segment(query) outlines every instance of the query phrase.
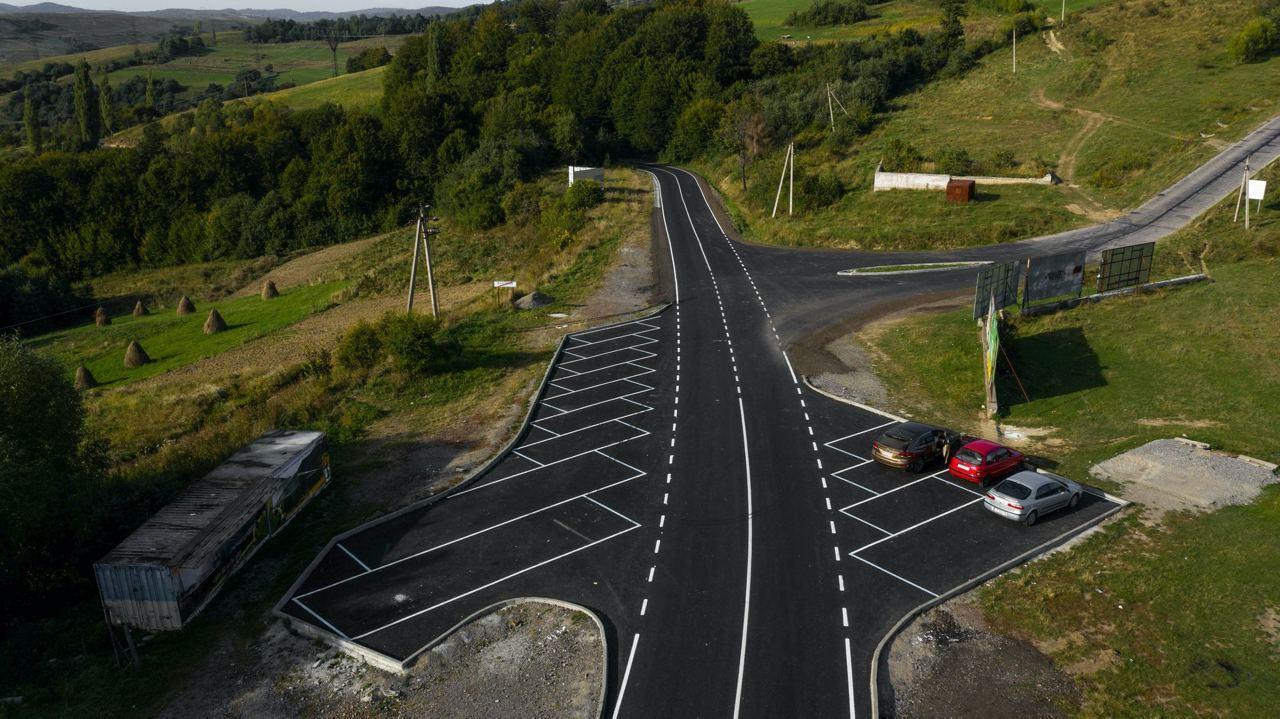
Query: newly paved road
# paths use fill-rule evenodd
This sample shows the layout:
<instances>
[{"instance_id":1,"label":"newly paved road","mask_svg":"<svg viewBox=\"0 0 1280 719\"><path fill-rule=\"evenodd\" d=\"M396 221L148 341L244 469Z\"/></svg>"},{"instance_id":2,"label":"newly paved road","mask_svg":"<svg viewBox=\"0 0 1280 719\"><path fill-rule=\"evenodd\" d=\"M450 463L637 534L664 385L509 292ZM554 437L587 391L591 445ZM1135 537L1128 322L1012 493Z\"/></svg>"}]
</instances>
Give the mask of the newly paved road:
<instances>
[{"instance_id":1,"label":"newly paved road","mask_svg":"<svg viewBox=\"0 0 1280 719\"><path fill-rule=\"evenodd\" d=\"M800 382L784 349L790 341L854 313L909 294L971 284L973 271L893 278L839 277L835 270L885 260L869 253L798 252L749 246L733 240L693 176L675 168L652 167L662 204L655 217L659 265L673 304L654 317L571 335L557 356L528 428L496 466L441 500L354 530L331 545L292 589L279 608L290 619L396 662L409 662L433 640L493 604L518 597L548 597L589 608L605 623L610 660L606 717L828 717L870 715L870 657L887 630L911 609L1097 519L1116 505L1098 496L1028 529L986 514L975 486L949 479L937 466L913 476L870 463L870 444L894 419L816 395ZM955 254L988 259L1122 241L1106 230ZM1157 223L1209 200L1229 167L1164 198L1148 218ZM1280 153L1279 124L1260 147ZM1138 232L1154 232L1152 222L1134 222Z\"/></svg>"}]
</instances>

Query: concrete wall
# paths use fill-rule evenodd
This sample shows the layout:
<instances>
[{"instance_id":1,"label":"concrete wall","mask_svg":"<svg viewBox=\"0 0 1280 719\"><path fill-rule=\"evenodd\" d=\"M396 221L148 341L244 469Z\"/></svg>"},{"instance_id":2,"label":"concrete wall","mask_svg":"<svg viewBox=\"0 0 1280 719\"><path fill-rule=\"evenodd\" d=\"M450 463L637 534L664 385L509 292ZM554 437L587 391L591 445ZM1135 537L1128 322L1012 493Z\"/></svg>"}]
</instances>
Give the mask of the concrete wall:
<instances>
[{"instance_id":1,"label":"concrete wall","mask_svg":"<svg viewBox=\"0 0 1280 719\"><path fill-rule=\"evenodd\" d=\"M1059 180L1051 173L1039 178L994 177L984 176L953 176L940 174L883 172L878 164L874 177L873 191L879 191L897 189L920 190L938 190L945 191L948 180L953 179L974 180L979 186L987 185L1033 184L1042 185L1058 184Z\"/></svg>"}]
</instances>

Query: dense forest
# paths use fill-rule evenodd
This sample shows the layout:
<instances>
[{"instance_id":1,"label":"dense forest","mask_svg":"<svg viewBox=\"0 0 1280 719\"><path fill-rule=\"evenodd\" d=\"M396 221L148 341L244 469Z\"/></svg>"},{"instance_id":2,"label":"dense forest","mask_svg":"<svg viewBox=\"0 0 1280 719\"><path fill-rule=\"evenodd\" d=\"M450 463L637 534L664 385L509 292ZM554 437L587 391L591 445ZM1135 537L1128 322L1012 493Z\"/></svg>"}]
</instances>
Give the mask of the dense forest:
<instances>
[{"instance_id":1,"label":"dense forest","mask_svg":"<svg viewBox=\"0 0 1280 719\"><path fill-rule=\"evenodd\" d=\"M347 38L409 34L422 32L432 19L419 14L414 15L372 16L361 15L310 22L299 22L287 19L269 19L262 23L245 28L244 36L247 41L258 43L279 43L303 40L322 40L330 37Z\"/></svg>"},{"instance_id":2,"label":"dense forest","mask_svg":"<svg viewBox=\"0 0 1280 719\"><path fill-rule=\"evenodd\" d=\"M268 105L224 105L211 97L167 129L151 123L136 147L98 148L100 124L86 71L72 100L81 151L55 151L11 159L0 166L1 265L10 267L0 279L0 326L61 309L57 287L120 268L277 253L340 241L403 224L418 201L432 200L470 228L502 223L506 196L551 166L564 163L595 164L630 156L682 161L704 154L733 154L746 174L755 156L805 130L826 124L825 85L830 81L852 114L830 141L845 144L869 129L890 98L938 74L963 72L987 46L966 47L960 22L963 0L943 0L945 22L929 35L909 29L856 42L798 47L759 42L745 13L723 2L693 0L611 9L604 0L524 0L487 7L480 14L439 20L406 41L387 69L382 105L373 112L347 111L334 106L296 112ZM838 198L843 188L832 178L799 178L828 201Z\"/></svg>"}]
</instances>

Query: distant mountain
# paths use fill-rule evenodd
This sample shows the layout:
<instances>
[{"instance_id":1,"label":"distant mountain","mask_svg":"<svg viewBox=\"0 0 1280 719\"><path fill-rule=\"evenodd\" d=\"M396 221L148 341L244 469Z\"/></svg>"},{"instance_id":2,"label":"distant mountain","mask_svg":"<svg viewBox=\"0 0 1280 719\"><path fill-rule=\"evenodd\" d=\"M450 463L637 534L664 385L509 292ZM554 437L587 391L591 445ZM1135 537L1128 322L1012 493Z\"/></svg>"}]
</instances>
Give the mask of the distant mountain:
<instances>
[{"instance_id":1,"label":"distant mountain","mask_svg":"<svg viewBox=\"0 0 1280 719\"><path fill-rule=\"evenodd\" d=\"M23 6L0 3L0 14L106 14L163 17L196 18L214 18L237 17L261 19L289 19L297 21L310 21L359 15L374 16L385 16L421 14L425 16L446 14L461 8L455 7L432 6L413 9L399 8L372 8L338 12L314 11L298 11L290 9L256 9L252 8L238 9L205 10L176 8L151 11L127 12L83 9L49 2Z\"/></svg>"}]
</instances>

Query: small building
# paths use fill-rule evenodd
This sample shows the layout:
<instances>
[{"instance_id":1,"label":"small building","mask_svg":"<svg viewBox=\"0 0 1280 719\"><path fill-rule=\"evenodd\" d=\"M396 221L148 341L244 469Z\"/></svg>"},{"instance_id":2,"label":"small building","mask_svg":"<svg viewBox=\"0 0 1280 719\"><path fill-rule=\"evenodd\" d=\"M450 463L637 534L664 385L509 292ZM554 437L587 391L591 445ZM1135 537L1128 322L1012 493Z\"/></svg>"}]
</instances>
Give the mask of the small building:
<instances>
[{"instance_id":1,"label":"small building","mask_svg":"<svg viewBox=\"0 0 1280 719\"><path fill-rule=\"evenodd\" d=\"M571 185L576 181L583 180L590 180L595 181L603 185L604 181L604 172L603 168L597 167L575 166L568 166L568 184Z\"/></svg>"},{"instance_id":2,"label":"small building","mask_svg":"<svg viewBox=\"0 0 1280 719\"><path fill-rule=\"evenodd\" d=\"M974 197L976 188L976 184L974 180L964 179L950 179L946 185L946 202L949 204L966 204L972 201Z\"/></svg>"},{"instance_id":3,"label":"small building","mask_svg":"<svg viewBox=\"0 0 1280 719\"><path fill-rule=\"evenodd\" d=\"M180 630L208 604L224 584L268 539L283 528L330 480L329 460L323 431L271 430L236 452L230 459L190 485L177 499L165 506L93 566L108 623L151 631Z\"/></svg>"}]
</instances>

